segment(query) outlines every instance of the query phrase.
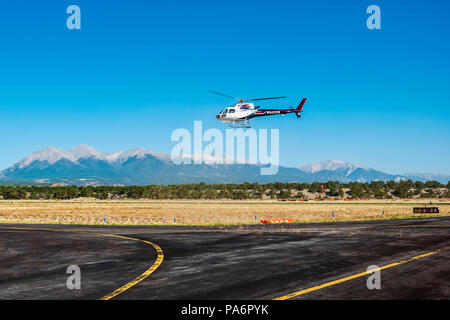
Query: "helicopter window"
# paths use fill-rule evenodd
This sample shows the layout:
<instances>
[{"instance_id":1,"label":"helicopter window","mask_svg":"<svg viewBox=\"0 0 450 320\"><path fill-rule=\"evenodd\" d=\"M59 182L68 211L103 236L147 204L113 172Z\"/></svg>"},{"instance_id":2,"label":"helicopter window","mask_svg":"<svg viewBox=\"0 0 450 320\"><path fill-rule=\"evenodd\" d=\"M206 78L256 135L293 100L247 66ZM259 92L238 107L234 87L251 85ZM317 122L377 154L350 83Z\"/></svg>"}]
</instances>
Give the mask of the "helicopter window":
<instances>
[{"instance_id":1,"label":"helicopter window","mask_svg":"<svg viewBox=\"0 0 450 320\"><path fill-rule=\"evenodd\" d=\"M229 113L234 113L235 111L235 109L229 109Z\"/></svg>"},{"instance_id":2,"label":"helicopter window","mask_svg":"<svg viewBox=\"0 0 450 320\"><path fill-rule=\"evenodd\" d=\"M224 109L223 114L227 114L228 110L229 109Z\"/></svg>"}]
</instances>

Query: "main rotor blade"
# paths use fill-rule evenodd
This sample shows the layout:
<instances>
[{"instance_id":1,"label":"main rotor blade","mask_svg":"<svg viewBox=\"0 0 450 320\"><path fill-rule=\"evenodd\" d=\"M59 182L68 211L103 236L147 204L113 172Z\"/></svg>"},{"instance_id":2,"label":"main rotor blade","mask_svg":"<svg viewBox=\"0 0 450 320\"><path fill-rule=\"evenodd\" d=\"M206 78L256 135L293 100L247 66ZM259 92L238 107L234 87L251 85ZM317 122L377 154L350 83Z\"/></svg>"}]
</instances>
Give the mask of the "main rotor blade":
<instances>
[{"instance_id":1,"label":"main rotor blade","mask_svg":"<svg viewBox=\"0 0 450 320\"><path fill-rule=\"evenodd\" d=\"M222 93L210 90L208 91L211 93L212 93L226 97L237 100L241 100L243 99L236 98Z\"/></svg>"},{"instance_id":2,"label":"main rotor blade","mask_svg":"<svg viewBox=\"0 0 450 320\"><path fill-rule=\"evenodd\" d=\"M227 95L216 91L210 90L208 91L211 93L212 93L226 97L239 101L243 102L246 101L258 101L263 100L276 99L280 99L287 98L286 96L276 97L263 98L251 99L238 98Z\"/></svg>"},{"instance_id":3,"label":"main rotor blade","mask_svg":"<svg viewBox=\"0 0 450 320\"><path fill-rule=\"evenodd\" d=\"M244 99L242 100L249 101L255 101L264 100L275 99L279 99L288 98L285 96L281 96L283 97L272 97L266 98L250 99Z\"/></svg>"}]
</instances>

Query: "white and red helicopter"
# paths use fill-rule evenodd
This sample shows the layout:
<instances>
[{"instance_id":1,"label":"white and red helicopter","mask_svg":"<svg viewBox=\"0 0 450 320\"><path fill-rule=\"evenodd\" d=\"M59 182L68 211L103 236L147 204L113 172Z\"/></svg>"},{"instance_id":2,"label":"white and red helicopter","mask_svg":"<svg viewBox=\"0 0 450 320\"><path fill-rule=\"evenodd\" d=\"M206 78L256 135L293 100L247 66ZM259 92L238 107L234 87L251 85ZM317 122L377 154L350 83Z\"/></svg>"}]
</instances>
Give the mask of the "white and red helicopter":
<instances>
[{"instance_id":1,"label":"white and red helicopter","mask_svg":"<svg viewBox=\"0 0 450 320\"><path fill-rule=\"evenodd\" d=\"M250 128L250 119L257 117L276 115L283 115L291 113L295 113L298 119L299 117L300 119L303 106L306 101L306 97L302 100L296 109L260 109L260 106L256 106L252 103L246 103L249 101L254 101L274 99L281 99L286 98L285 96L253 99L236 98L222 93L210 90L210 92L216 94L230 98L238 101L238 102L222 110L216 117L219 120L234 128Z\"/></svg>"}]
</instances>

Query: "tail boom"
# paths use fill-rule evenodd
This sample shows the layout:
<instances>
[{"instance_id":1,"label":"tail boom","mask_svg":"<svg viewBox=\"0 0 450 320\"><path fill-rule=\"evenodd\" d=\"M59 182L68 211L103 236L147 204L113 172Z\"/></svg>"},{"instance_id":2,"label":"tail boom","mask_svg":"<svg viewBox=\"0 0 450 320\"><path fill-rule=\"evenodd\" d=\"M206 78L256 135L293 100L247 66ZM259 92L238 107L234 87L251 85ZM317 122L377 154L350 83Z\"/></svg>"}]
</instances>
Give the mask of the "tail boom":
<instances>
[{"instance_id":1,"label":"tail boom","mask_svg":"<svg viewBox=\"0 0 450 320\"><path fill-rule=\"evenodd\" d=\"M306 101L305 97L300 103L296 109L259 109L249 116L248 119L256 117L266 116L275 115L282 115L291 113L295 113L299 119L304 105Z\"/></svg>"}]
</instances>

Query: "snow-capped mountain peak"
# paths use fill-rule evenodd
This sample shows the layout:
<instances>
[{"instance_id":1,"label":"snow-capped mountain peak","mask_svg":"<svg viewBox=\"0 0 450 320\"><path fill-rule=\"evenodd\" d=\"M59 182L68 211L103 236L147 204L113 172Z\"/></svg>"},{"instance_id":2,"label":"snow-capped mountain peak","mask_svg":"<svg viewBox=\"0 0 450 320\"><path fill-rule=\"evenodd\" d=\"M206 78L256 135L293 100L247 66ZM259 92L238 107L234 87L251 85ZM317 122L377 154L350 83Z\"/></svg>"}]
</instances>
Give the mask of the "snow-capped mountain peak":
<instances>
[{"instance_id":1,"label":"snow-capped mountain peak","mask_svg":"<svg viewBox=\"0 0 450 320\"><path fill-rule=\"evenodd\" d=\"M102 152L98 151L91 147L85 144L81 144L81 145L75 147L67 151L73 156L73 158L76 160L83 158L96 157L94 158L102 159L104 154Z\"/></svg>"},{"instance_id":2,"label":"snow-capped mountain peak","mask_svg":"<svg viewBox=\"0 0 450 320\"><path fill-rule=\"evenodd\" d=\"M360 165L355 164L348 162L337 160L332 159L327 161L318 162L306 165L300 168L300 169L309 173L313 173L318 172L324 170L335 171L339 170L340 171L346 171L346 175L350 174L354 171L359 168L369 170L369 169Z\"/></svg>"},{"instance_id":3,"label":"snow-capped mountain peak","mask_svg":"<svg viewBox=\"0 0 450 320\"><path fill-rule=\"evenodd\" d=\"M147 155L151 155L156 157L162 160L167 160L168 156L164 154L153 152L155 151L148 150L144 148L137 148L133 149L124 151L118 151L110 153L104 153L103 155L105 160L112 162L121 161L125 161L130 158L133 157L139 158L139 159L144 157Z\"/></svg>"},{"instance_id":4,"label":"snow-capped mountain peak","mask_svg":"<svg viewBox=\"0 0 450 320\"><path fill-rule=\"evenodd\" d=\"M54 147L48 147L34 152L17 163L14 167L21 169L36 161L42 162L46 162L51 165L63 159L76 163L81 159L89 158L93 158L110 162L125 161L132 157L142 158L148 155L152 155L161 159L162 160L166 158L166 156L143 148L139 148L123 151L118 151L110 153L103 153L85 144L83 144L68 150Z\"/></svg>"},{"instance_id":5,"label":"snow-capped mountain peak","mask_svg":"<svg viewBox=\"0 0 450 320\"><path fill-rule=\"evenodd\" d=\"M36 161L47 162L52 164L58 161L63 158L67 159L71 161L75 161L74 156L67 150L62 149L54 147L46 147L48 148L41 149L34 152L23 159L16 164L16 167L23 168Z\"/></svg>"}]
</instances>

